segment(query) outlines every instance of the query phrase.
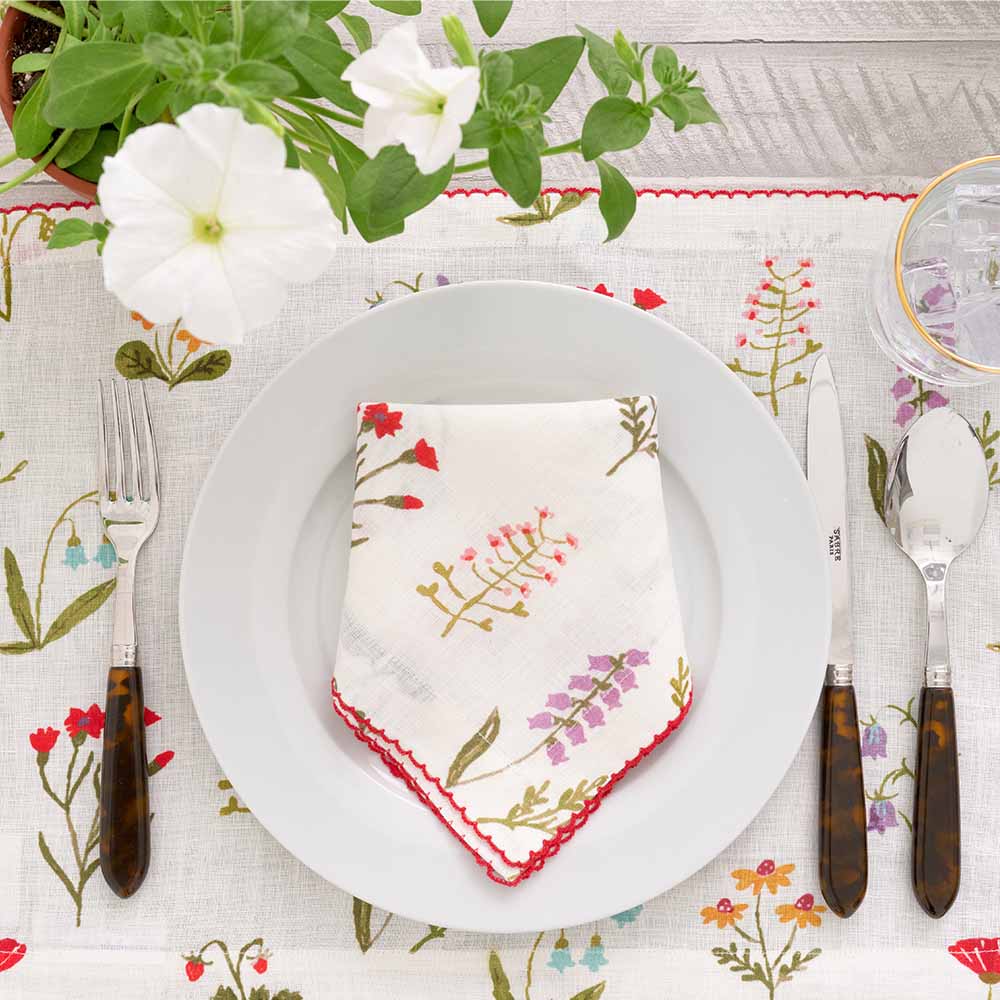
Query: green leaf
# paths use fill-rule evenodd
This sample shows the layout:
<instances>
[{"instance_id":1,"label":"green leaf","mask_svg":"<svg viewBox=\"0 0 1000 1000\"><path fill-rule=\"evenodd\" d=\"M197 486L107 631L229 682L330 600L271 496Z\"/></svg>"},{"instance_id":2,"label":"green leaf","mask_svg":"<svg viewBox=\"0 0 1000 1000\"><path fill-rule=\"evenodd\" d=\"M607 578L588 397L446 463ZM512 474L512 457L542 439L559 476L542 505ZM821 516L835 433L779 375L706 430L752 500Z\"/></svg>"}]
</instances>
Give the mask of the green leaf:
<instances>
[{"instance_id":1,"label":"green leaf","mask_svg":"<svg viewBox=\"0 0 1000 1000\"><path fill-rule=\"evenodd\" d=\"M704 95L702 88L693 87L677 95L679 99L686 105L689 115L689 124L694 125L708 123L722 124L720 117Z\"/></svg>"},{"instance_id":2,"label":"green leaf","mask_svg":"<svg viewBox=\"0 0 1000 1000\"><path fill-rule=\"evenodd\" d=\"M263 986L258 986L251 989L247 1000L270 1000L271 994L267 987Z\"/></svg>"},{"instance_id":3,"label":"green leaf","mask_svg":"<svg viewBox=\"0 0 1000 1000\"><path fill-rule=\"evenodd\" d=\"M244 7L244 23L241 56L249 60L269 60L279 55L308 29L310 15L309 5L301 0L286 0L280 4L269 0L255 0Z\"/></svg>"},{"instance_id":4,"label":"green leaf","mask_svg":"<svg viewBox=\"0 0 1000 1000\"><path fill-rule=\"evenodd\" d=\"M886 453L881 444L873 438L866 434L864 436L867 455L867 475L869 492L876 512L881 520L885 522L884 499L888 465Z\"/></svg>"},{"instance_id":5,"label":"green leaf","mask_svg":"<svg viewBox=\"0 0 1000 1000\"><path fill-rule=\"evenodd\" d=\"M127 379L140 380L150 378L155 378L165 382L169 382L169 378L162 368L153 351L144 341L136 340L124 344L116 351L115 362L116 368L121 375Z\"/></svg>"},{"instance_id":6,"label":"green leaf","mask_svg":"<svg viewBox=\"0 0 1000 1000\"><path fill-rule=\"evenodd\" d=\"M355 114L363 114L368 105L356 97L347 82L341 80L341 74L353 60L352 56L327 35L308 34L301 37L285 53L285 57L317 93L339 107Z\"/></svg>"},{"instance_id":7,"label":"green leaf","mask_svg":"<svg viewBox=\"0 0 1000 1000\"><path fill-rule=\"evenodd\" d=\"M480 24L487 36L492 37L496 35L503 25L513 5L512 0L473 0L473 5Z\"/></svg>"},{"instance_id":8,"label":"green leaf","mask_svg":"<svg viewBox=\"0 0 1000 1000\"><path fill-rule=\"evenodd\" d=\"M65 636L73 628L100 608L114 590L116 581L112 578L104 581L88 590L74 600L58 615L49 628L41 644L43 647Z\"/></svg>"},{"instance_id":9,"label":"green leaf","mask_svg":"<svg viewBox=\"0 0 1000 1000\"><path fill-rule=\"evenodd\" d=\"M413 156L400 145L384 148L358 170L349 187L348 201L352 209L366 215L373 226L380 229L400 222L433 201L446 187L454 168L453 159L432 174L424 174L417 167Z\"/></svg>"},{"instance_id":10,"label":"green leaf","mask_svg":"<svg viewBox=\"0 0 1000 1000\"><path fill-rule=\"evenodd\" d=\"M287 989L282 989L273 995L272 1000L303 1000L301 992L294 991Z\"/></svg>"},{"instance_id":11,"label":"green leaf","mask_svg":"<svg viewBox=\"0 0 1000 1000\"><path fill-rule=\"evenodd\" d=\"M147 35L153 33L175 34L181 30L181 26L168 12L158 0L127 0L122 5L122 15L125 28L136 41L140 41Z\"/></svg>"},{"instance_id":12,"label":"green leaf","mask_svg":"<svg viewBox=\"0 0 1000 1000\"><path fill-rule=\"evenodd\" d=\"M62 168L67 168L85 156L93 146L99 133L99 128L75 130L70 138L57 155L55 161L56 165Z\"/></svg>"},{"instance_id":13,"label":"green leaf","mask_svg":"<svg viewBox=\"0 0 1000 1000\"><path fill-rule=\"evenodd\" d=\"M12 132L18 156L25 159L37 156L47 148L52 138L54 130L43 115L42 110L48 94L48 73L31 87L15 109L12 125Z\"/></svg>"},{"instance_id":14,"label":"green leaf","mask_svg":"<svg viewBox=\"0 0 1000 1000\"><path fill-rule=\"evenodd\" d=\"M529 84L538 88L541 92L542 98L539 107L541 111L547 110L560 94L575 69L584 48L584 40L576 36L560 36L520 49L509 50L507 54L513 61L513 75L509 87L515 87L521 84Z\"/></svg>"},{"instance_id":15,"label":"green leaf","mask_svg":"<svg viewBox=\"0 0 1000 1000\"><path fill-rule=\"evenodd\" d=\"M189 36L202 42L207 42L207 21L214 16L216 4L213 0L160 0L161 4L180 25Z\"/></svg>"},{"instance_id":16,"label":"green leaf","mask_svg":"<svg viewBox=\"0 0 1000 1000\"><path fill-rule=\"evenodd\" d=\"M500 727L499 709L495 707L491 712L483 724L461 748L451 764L446 778L446 788L454 785L461 777L468 767L488 751L495 741L499 733Z\"/></svg>"},{"instance_id":17,"label":"green leaf","mask_svg":"<svg viewBox=\"0 0 1000 1000\"><path fill-rule=\"evenodd\" d=\"M118 42L97 42L72 47L61 52L52 62L45 76L49 84L49 94L45 107L45 117L54 126L70 128L88 128L109 122L122 112L134 94L153 81L156 71L146 60L141 46Z\"/></svg>"},{"instance_id":18,"label":"green leaf","mask_svg":"<svg viewBox=\"0 0 1000 1000\"><path fill-rule=\"evenodd\" d=\"M113 128L103 128L99 131L94 143L89 152L72 166L71 171L75 176L96 183L102 171L104 158L115 154L118 148L118 131Z\"/></svg>"},{"instance_id":19,"label":"green leaf","mask_svg":"<svg viewBox=\"0 0 1000 1000\"><path fill-rule=\"evenodd\" d=\"M87 0L62 0L64 20L64 30L70 35L76 38L82 38L88 6Z\"/></svg>"},{"instance_id":20,"label":"green leaf","mask_svg":"<svg viewBox=\"0 0 1000 1000\"><path fill-rule=\"evenodd\" d=\"M15 73L20 73L33 72L45 69L53 57L51 53L31 52L33 53L27 53L15 59L11 66L11 71Z\"/></svg>"},{"instance_id":21,"label":"green leaf","mask_svg":"<svg viewBox=\"0 0 1000 1000\"><path fill-rule=\"evenodd\" d=\"M653 105L674 122L674 131L681 131L690 121L690 111L679 95L661 94L652 101Z\"/></svg>"},{"instance_id":22,"label":"green leaf","mask_svg":"<svg viewBox=\"0 0 1000 1000\"><path fill-rule=\"evenodd\" d=\"M321 185L334 214L344 227L346 233L346 211L347 199L346 189L343 179L331 165L325 155L309 150L298 150L298 157L305 169L314 176Z\"/></svg>"},{"instance_id":23,"label":"green leaf","mask_svg":"<svg viewBox=\"0 0 1000 1000\"><path fill-rule=\"evenodd\" d=\"M512 58L505 52L493 51L484 53L480 59L480 72L482 100L487 105L494 102L510 88L513 79L514 65Z\"/></svg>"},{"instance_id":24,"label":"green leaf","mask_svg":"<svg viewBox=\"0 0 1000 1000\"><path fill-rule=\"evenodd\" d=\"M608 233L605 242L613 241L625 230L634 215L636 208L636 196L634 188L624 175L609 163L599 158L597 164L600 178L601 192L598 204L608 229Z\"/></svg>"},{"instance_id":25,"label":"green leaf","mask_svg":"<svg viewBox=\"0 0 1000 1000\"><path fill-rule=\"evenodd\" d=\"M472 67L479 63L470 38L461 20L456 15L446 15L442 20L442 28L457 57L459 65L466 67Z\"/></svg>"},{"instance_id":26,"label":"green leaf","mask_svg":"<svg viewBox=\"0 0 1000 1000\"><path fill-rule=\"evenodd\" d=\"M20 655L34 650L36 647L33 642L17 641L15 642L0 644L0 655Z\"/></svg>"},{"instance_id":27,"label":"green leaf","mask_svg":"<svg viewBox=\"0 0 1000 1000\"><path fill-rule=\"evenodd\" d=\"M75 246L97 238L91 223L83 219L71 218L59 222L54 228L47 245L49 249L57 249Z\"/></svg>"},{"instance_id":28,"label":"green leaf","mask_svg":"<svg viewBox=\"0 0 1000 1000\"><path fill-rule=\"evenodd\" d=\"M606 983L603 981L588 987L571 997L570 1000L598 1000L602 995L604 991Z\"/></svg>"},{"instance_id":29,"label":"green leaf","mask_svg":"<svg viewBox=\"0 0 1000 1000\"><path fill-rule=\"evenodd\" d=\"M257 60L242 62L231 68L223 77L224 83L236 88L253 97L267 101L294 93L298 85L296 78L291 74L264 61Z\"/></svg>"},{"instance_id":30,"label":"green leaf","mask_svg":"<svg viewBox=\"0 0 1000 1000\"><path fill-rule=\"evenodd\" d=\"M228 986L224 985L220 985L217 990L212 996L211 1000L238 1000L236 993Z\"/></svg>"},{"instance_id":31,"label":"green leaf","mask_svg":"<svg viewBox=\"0 0 1000 1000\"><path fill-rule=\"evenodd\" d=\"M585 119L582 132L582 152L584 159L590 161L609 151L629 149L641 142L648 132L652 113L647 107L626 97L607 97L599 100L592 106Z\"/></svg>"},{"instance_id":32,"label":"green leaf","mask_svg":"<svg viewBox=\"0 0 1000 1000\"><path fill-rule=\"evenodd\" d=\"M149 124L162 118L178 85L172 81L164 80L152 86L138 103L136 107L136 117L145 124Z\"/></svg>"},{"instance_id":33,"label":"green leaf","mask_svg":"<svg viewBox=\"0 0 1000 1000\"><path fill-rule=\"evenodd\" d=\"M489 955L488 964L493 990L494 1000L514 1000L509 981L499 956L495 950L491 950Z\"/></svg>"},{"instance_id":34,"label":"green leaf","mask_svg":"<svg viewBox=\"0 0 1000 1000\"><path fill-rule=\"evenodd\" d=\"M130 6L134 5L135 0L130 3L130 0L96 0L102 20L107 27L114 27L120 25L123 21L125 10Z\"/></svg>"},{"instance_id":35,"label":"green leaf","mask_svg":"<svg viewBox=\"0 0 1000 1000\"><path fill-rule=\"evenodd\" d=\"M577 25L578 29L586 40L589 64L596 77L604 84L610 95L626 95L632 87L632 79L627 68L616 52L614 46L587 29Z\"/></svg>"},{"instance_id":36,"label":"green leaf","mask_svg":"<svg viewBox=\"0 0 1000 1000\"><path fill-rule=\"evenodd\" d=\"M340 14L349 4L349 0L310 0L310 11L312 16L327 22Z\"/></svg>"},{"instance_id":37,"label":"green leaf","mask_svg":"<svg viewBox=\"0 0 1000 1000\"><path fill-rule=\"evenodd\" d=\"M224 349L216 349L206 353L193 361L181 371L180 375L175 378L170 385L171 389L186 382L197 381L212 381L224 376L231 366L231 356L229 351Z\"/></svg>"},{"instance_id":38,"label":"green leaf","mask_svg":"<svg viewBox=\"0 0 1000 1000\"><path fill-rule=\"evenodd\" d=\"M500 142L501 135L500 128L495 122L492 112L485 109L479 109L462 127L462 147L467 149L486 148L493 146Z\"/></svg>"},{"instance_id":39,"label":"green leaf","mask_svg":"<svg viewBox=\"0 0 1000 1000\"><path fill-rule=\"evenodd\" d=\"M38 846L44 860L66 888L74 902L79 902L79 895L76 889L70 881L65 872L55 859L44 837L43 833L39 830L38 839Z\"/></svg>"},{"instance_id":40,"label":"green leaf","mask_svg":"<svg viewBox=\"0 0 1000 1000\"><path fill-rule=\"evenodd\" d=\"M373 6L394 14L402 16L414 16L420 14L422 6L420 0L370 0Z\"/></svg>"},{"instance_id":41,"label":"green leaf","mask_svg":"<svg viewBox=\"0 0 1000 1000\"><path fill-rule=\"evenodd\" d=\"M372 943L371 930L371 922L372 908L371 904L354 896L353 903L353 918L356 940L362 953L366 953L370 948Z\"/></svg>"},{"instance_id":42,"label":"green leaf","mask_svg":"<svg viewBox=\"0 0 1000 1000\"><path fill-rule=\"evenodd\" d=\"M4 548L4 563L8 603L15 621L26 639L34 645L36 641L35 632L35 626L29 600L24 586L23 579L16 557L10 548Z\"/></svg>"},{"instance_id":43,"label":"green leaf","mask_svg":"<svg viewBox=\"0 0 1000 1000\"><path fill-rule=\"evenodd\" d=\"M344 12L339 13L338 18L342 22L361 52L367 51L372 45L372 34L370 24L362 17L350 14Z\"/></svg>"},{"instance_id":44,"label":"green leaf","mask_svg":"<svg viewBox=\"0 0 1000 1000\"><path fill-rule=\"evenodd\" d=\"M489 149L489 167L495 179L521 207L529 207L540 192L542 175L540 155L536 145L525 131L515 126L508 126L501 129L500 142Z\"/></svg>"},{"instance_id":45,"label":"green leaf","mask_svg":"<svg viewBox=\"0 0 1000 1000\"><path fill-rule=\"evenodd\" d=\"M636 50L619 29L613 37L613 48L627 70L631 78L640 84L644 80L643 65Z\"/></svg>"},{"instance_id":46,"label":"green leaf","mask_svg":"<svg viewBox=\"0 0 1000 1000\"><path fill-rule=\"evenodd\" d=\"M673 81L679 69L678 59L675 52L669 46L655 46L652 62L652 72L655 80L659 83L661 87L665 87Z\"/></svg>"}]
</instances>

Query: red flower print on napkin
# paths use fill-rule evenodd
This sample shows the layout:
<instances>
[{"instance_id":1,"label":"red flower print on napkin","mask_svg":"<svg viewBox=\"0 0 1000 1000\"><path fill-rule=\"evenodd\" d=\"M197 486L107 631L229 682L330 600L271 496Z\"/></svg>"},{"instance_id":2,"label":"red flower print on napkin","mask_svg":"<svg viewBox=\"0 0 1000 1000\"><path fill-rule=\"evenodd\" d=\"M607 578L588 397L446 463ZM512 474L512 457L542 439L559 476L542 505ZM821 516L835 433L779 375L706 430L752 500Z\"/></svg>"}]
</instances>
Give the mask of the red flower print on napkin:
<instances>
[{"instance_id":1,"label":"red flower print on napkin","mask_svg":"<svg viewBox=\"0 0 1000 1000\"><path fill-rule=\"evenodd\" d=\"M77 737L81 732L96 739L101 737L105 719L104 713L95 702L86 712L76 707L69 709L69 714L64 722L67 732L71 739Z\"/></svg>"},{"instance_id":2,"label":"red flower print on napkin","mask_svg":"<svg viewBox=\"0 0 1000 1000\"><path fill-rule=\"evenodd\" d=\"M387 435L394 436L396 432L402 428L402 411L390 411L386 402L366 405L362 419L362 430L369 430L373 429L378 440Z\"/></svg>"},{"instance_id":3,"label":"red flower print on napkin","mask_svg":"<svg viewBox=\"0 0 1000 1000\"><path fill-rule=\"evenodd\" d=\"M29 740L32 747L39 754L48 754L54 746L59 736L59 731L47 726L45 729L40 728L35 732L29 735Z\"/></svg>"},{"instance_id":4,"label":"red flower print on napkin","mask_svg":"<svg viewBox=\"0 0 1000 1000\"><path fill-rule=\"evenodd\" d=\"M417 442L414 448L414 454L416 462L422 466L434 471L438 471L438 464L435 449L428 444L425 439L421 438Z\"/></svg>"},{"instance_id":5,"label":"red flower print on napkin","mask_svg":"<svg viewBox=\"0 0 1000 1000\"><path fill-rule=\"evenodd\" d=\"M976 973L982 982L991 986L1000 983L1000 938L971 938L961 940L948 947L948 952L965 967Z\"/></svg>"},{"instance_id":6,"label":"red flower print on napkin","mask_svg":"<svg viewBox=\"0 0 1000 1000\"><path fill-rule=\"evenodd\" d=\"M26 945L18 942L12 938L4 938L0 940L0 972L8 970L17 964L23 959L26 952Z\"/></svg>"}]
</instances>

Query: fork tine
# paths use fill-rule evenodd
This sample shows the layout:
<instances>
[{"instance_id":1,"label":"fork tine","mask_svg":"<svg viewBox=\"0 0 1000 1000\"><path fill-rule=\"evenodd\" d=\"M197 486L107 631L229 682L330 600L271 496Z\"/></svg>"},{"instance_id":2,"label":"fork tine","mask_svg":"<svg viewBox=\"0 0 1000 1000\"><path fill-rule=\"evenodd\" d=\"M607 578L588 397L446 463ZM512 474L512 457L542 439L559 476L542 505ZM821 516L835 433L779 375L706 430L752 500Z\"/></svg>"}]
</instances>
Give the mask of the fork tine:
<instances>
[{"instance_id":1,"label":"fork tine","mask_svg":"<svg viewBox=\"0 0 1000 1000\"><path fill-rule=\"evenodd\" d=\"M159 482L158 459L145 386L145 383L140 383L143 418L143 422L145 430L145 441L150 473L150 490L151 494L148 499L157 500L159 492Z\"/></svg>"},{"instance_id":2,"label":"fork tine","mask_svg":"<svg viewBox=\"0 0 1000 1000\"><path fill-rule=\"evenodd\" d=\"M98 379L98 417L99 431L98 454L98 489L103 499L108 499L109 495L107 438L106 429L106 420L103 383Z\"/></svg>"},{"instance_id":3,"label":"fork tine","mask_svg":"<svg viewBox=\"0 0 1000 1000\"><path fill-rule=\"evenodd\" d=\"M139 449L135 413L131 383L126 383L126 395L128 406L128 428L131 453L132 480L135 488L133 497L141 499L147 499L144 487L144 480L142 466L142 457Z\"/></svg>"},{"instance_id":4,"label":"fork tine","mask_svg":"<svg viewBox=\"0 0 1000 1000\"><path fill-rule=\"evenodd\" d=\"M120 409L118 395L117 380L111 379L113 423L114 427L115 467L115 473L114 477L116 500L120 501L125 499L124 479L123 441L122 437Z\"/></svg>"}]
</instances>

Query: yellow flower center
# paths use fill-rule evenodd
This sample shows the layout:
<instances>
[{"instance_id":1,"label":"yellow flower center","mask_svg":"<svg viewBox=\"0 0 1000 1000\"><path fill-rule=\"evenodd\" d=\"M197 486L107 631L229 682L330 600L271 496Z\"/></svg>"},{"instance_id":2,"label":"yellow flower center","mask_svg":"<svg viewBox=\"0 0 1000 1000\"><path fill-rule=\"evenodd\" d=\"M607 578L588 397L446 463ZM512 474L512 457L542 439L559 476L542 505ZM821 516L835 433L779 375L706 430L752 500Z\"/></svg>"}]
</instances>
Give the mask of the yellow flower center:
<instances>
[{"instance_id":1,"label":"yellow flower center","mask_svg":"<svg viewBox=\"0 0 1000 1000\"><path fill-rule=\"evenodd\" d=\"M198 241L213 244L219 242L223 234L223 227L216 217L208 215L194 217L192 224L194 238Z\"/></svg>"}]
</instances>

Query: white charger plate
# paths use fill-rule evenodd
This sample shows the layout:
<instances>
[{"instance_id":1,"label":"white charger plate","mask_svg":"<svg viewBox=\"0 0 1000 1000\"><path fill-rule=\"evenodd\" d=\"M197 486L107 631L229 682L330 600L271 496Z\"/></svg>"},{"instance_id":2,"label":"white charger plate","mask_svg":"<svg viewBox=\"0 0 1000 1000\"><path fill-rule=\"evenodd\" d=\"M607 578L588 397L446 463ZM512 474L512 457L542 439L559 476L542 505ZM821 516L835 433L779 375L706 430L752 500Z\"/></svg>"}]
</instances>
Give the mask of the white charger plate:
<instances>
[{"instance_id":1,"label":"white charger plate","mask_svg":"<svg viewBox=\"0 0 1000 1000\"><path fill-rule=\"evenodd\" d=\"M748 825L784 776L809 724L823 679L829 635L828 582L814 507L798 463L770 416L742 383L708 352L661 319L591 292L540 283L506 281L465 284L427 291L371 310L318 342L282 372L256 399L230 435L205 482L189 530L181 576L180 623L187 677L203 727L221 766L255 816L294 855L330 882L384 909L436 925L492 932L533 930L588 922L628 908L676 885L715 857ZM686 723L666 745L621 782L570 844L529 880L512 890L489 881L473 859L332 712L329 691L349 552L356 402L377 399L422 402L526 402L576 400L639 393L658 396L663 480L694 686L694 706Z\"/></svg>"}]
</instances>

